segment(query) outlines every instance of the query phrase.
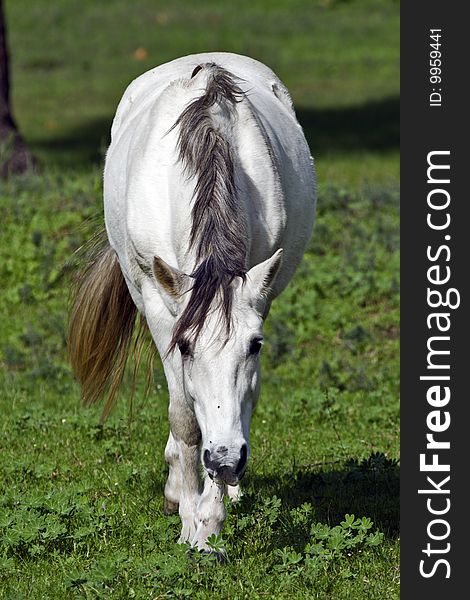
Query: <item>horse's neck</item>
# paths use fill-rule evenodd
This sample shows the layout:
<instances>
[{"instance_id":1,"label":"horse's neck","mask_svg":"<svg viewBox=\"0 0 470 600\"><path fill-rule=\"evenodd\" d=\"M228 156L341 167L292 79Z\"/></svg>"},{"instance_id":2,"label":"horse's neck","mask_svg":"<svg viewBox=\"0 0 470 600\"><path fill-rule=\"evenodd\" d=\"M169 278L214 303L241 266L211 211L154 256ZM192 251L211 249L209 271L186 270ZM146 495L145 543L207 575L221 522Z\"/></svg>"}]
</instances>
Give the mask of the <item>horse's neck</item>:
<instances>
[{"instance_id":1,"label":"horse's neck","mask_svg":"<svg viewBox=\"0 0 470 600\"><path fill-rule=\"evenodd\" d=\"M245 212L249 239L249 251L247 259L248 268L268 258L277 249L285 222L284 196L281 184L277 159L272 147L270 138L261 121L257 116L255 106L249 101L245 100L237 106L238 116L233 134L236 138L236 144L238 149L237 162L237 174L240 208Z\"/></svg>"}]
</instances>

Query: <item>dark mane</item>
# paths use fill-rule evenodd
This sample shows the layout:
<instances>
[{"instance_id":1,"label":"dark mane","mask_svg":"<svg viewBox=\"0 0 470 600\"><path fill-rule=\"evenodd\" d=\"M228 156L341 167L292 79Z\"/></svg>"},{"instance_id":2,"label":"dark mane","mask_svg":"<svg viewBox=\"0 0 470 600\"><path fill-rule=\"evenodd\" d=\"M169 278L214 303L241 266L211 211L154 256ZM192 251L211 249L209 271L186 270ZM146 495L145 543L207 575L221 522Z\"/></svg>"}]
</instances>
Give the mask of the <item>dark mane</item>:
<instances>
[{"instance_id":1,"label":"dark mane","mask_svg":"<svg viewBox=\"0 0 470 600\"><path fill-rule=\"evenodd\" d=\"M188 173L197 178L192 210L192 225L190 235L190 246L196 249L196 268L191 275L194 279L189 302L175 325L169 351L183 341L194 342L202 329L208 312L217 296L220 314L229 335L231 324L232 294L231 283L236 276L244 277L246 272L247 236L244 216L239 210L234 174L234 163L232 149L229 142L217 127L211 115L211 108L217 105L228 118L232 115L236 102L242 99L243 93L230 73L214 63L207 63L194 70L193 77L202 69L208 70L208 83L204 94L189 104L180 115L174 126L179 126L178 151L180 159Z\"/></svg>"}]
</instances>

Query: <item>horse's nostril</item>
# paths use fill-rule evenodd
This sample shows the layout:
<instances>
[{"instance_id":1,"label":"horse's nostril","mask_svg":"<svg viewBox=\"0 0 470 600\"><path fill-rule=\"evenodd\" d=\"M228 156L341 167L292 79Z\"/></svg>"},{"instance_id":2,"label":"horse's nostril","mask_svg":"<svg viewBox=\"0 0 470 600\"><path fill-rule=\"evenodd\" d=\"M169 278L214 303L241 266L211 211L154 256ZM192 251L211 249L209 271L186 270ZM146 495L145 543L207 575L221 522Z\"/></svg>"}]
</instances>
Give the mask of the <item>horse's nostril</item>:
<instances>
[{"instance_id":1,"label":"horse's nostril","mask_svg":"<svg viewBox=\"0 0 470 600\"><path fill-rule=\"evenodd\" d=\"M248 453L248 448L246 444L243 444L243 445L240 451L240 459L238 464L235 470L235 472L237 475L241 473L245 469L247 461Z\"/></svg>"},{"instance_id":2,"label":"horse's nostril","mask_svg":"<svg viewBox=\"0 0 470 600\"><path fill-rule=\"evenodd\" d=\"M206 449L203 454L203 461L206 468L210 468L211 461L210 458L210 453L208 449Z\"/></svg>"}]
</instances>

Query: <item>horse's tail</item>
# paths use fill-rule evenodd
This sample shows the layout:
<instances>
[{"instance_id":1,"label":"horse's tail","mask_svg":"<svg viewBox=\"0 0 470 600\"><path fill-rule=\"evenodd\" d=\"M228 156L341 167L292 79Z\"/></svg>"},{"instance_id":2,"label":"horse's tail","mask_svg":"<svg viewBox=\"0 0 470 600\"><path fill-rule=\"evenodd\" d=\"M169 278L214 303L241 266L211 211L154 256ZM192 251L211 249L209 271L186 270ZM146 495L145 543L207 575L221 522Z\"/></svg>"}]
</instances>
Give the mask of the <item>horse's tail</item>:
<instances>
[{"instance_id":1,"label":"horse's tail","mask_svg":"<svg viewBox=\"0 0 470 600\"><path fill-rule=\"evenodd\" d=\"M68 340L69 355L74 373L81 386L84 403L89 405L97 401L108 391L108 395L101 420L106 419L112 406L124 373L136 320L137 310L130 295L115 252L108 244L103 250L99 251L79 279L69 321Z\"/></svg>"}]
</instances>

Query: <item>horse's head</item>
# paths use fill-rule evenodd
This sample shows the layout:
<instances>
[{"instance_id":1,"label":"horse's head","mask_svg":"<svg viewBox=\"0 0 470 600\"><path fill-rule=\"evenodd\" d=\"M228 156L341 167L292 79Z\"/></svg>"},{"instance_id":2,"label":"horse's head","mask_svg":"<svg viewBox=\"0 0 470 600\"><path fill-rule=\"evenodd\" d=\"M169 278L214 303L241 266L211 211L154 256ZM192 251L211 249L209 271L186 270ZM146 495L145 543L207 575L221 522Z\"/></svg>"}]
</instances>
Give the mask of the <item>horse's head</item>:
<instances>
[{"instance_id":1,"label":"horse's head","mask_svg":"<svg viewBox=\"0 0 470 600\"><path fill-rule=\"evenodd\" d=\"M281 263L282 250L278 250L271 258L251 268L244 278L236 277L230 283L230 329L228 335L224 327L216 297L205 317L203 325L195 337L190 329L175 340L174 360L180 353L186 398L194 410L202 435L202 462L207 473L215 480L230 485L236 485L245 472L249 451L249 431L252 411L258 399L260 384L260 352L263 344L262 327L269 308L269 291ZM189 295L178 291L190 289L190 278L158 259L154 271L157 279L173 299L179 298L180 315L187 303Z\"/></svg>"}]
</instances>

